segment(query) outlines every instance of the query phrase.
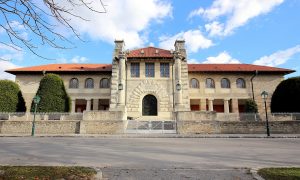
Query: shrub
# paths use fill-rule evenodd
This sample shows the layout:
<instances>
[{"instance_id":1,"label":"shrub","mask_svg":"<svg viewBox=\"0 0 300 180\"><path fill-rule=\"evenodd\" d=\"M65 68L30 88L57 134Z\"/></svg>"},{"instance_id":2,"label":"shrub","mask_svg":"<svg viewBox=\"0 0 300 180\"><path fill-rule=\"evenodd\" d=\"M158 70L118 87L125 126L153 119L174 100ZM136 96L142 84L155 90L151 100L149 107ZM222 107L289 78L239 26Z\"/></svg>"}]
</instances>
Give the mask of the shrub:
<instances>
[{"instance_id":1,"label":"shrub","mask_svg":"<svg viewBox=\"0 0 300 180\"><path fill-rule=\"evenodd\" d=\"M59 76L55 74L47 74L41 79L39 87L37 93L35 94L41 97L40 101L38 105L37 112L69 112L70 108L70 99L65 89L63 81L60 76ZM32 101L31 109L32 113L34 110L34 104Z\"/></svg>"},{"instance_id":2,"label":"shrub","mask_svg":"<svg viewBox=\"0 0 300 180\"><path fill-rule=\"evenodd\" d=\"M252 99L247 99L245 103L245 112L248 113L257 113L258 111L257 105L255 101Z\"/></svg>"},{"instance_id":3,"label":"shrub","mask_svg":"<svg viewBox=\"0 0 300 180\"><path fill-rule=\"evenodd\" d=\"M295 78L290 78L283 81L279 84L273 94L271 101L271 110L273 113L276 112L300 112L300 77L293 77Z\"/></svg>"},{"instance_id":4,"label":"shrub","mask_svg":"<svg viewBox=\"0 0 300 180\"><path fill-rule=\"evenodd\" d=\"M25 102L23 98L22 94L19 87L15 82L8 80L0 80L0 112L25 112L26 110Z\"/></svg>"}]
</instances>

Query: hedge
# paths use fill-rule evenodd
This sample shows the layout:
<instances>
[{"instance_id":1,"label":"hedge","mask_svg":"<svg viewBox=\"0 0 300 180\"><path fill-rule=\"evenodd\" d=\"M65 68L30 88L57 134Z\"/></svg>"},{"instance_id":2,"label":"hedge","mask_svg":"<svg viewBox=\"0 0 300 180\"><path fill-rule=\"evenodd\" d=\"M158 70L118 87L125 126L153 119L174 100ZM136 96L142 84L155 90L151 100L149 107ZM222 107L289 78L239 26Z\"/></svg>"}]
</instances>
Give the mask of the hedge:
<instances>
[{"instance_id":1,"label":"hedge","mask_svg":"<svg viewBox=\"0 0 300 180\"><path fill-rule=\"evenodd\" d=\"M271 101L271 110L273 113L278 112L300 112L300 77L293 77L295 78L290 78L283 81L279 84L273 94Z\"/></svg>"},{"instance_id":2,"label":"hedge","mask_svg":"<svg viewBox=\"0 0 300 180\"><path fill-rule=\"evenodd\" d=\"M23 98L22 94L19 87L15 82L8 80L0 80L0 112L25 112L26 110L25 102Z\"/></svg>"},{"instance_id":3,"label":"hedge","mask_svg":"<svg viewBox=\"0 0 300 180\"><path fill-rule=\"evenodd\" d=\"M39 87L37 92L36 95L40 96L41 99L37 107L37 112L69 112L70 108L70 99L65 89L64 84L62 79L59 75L53 74L47 74L41 79ZM34 110L34 104L32 101L31 109L32 113Z\"/></svg>"}]
</instances>

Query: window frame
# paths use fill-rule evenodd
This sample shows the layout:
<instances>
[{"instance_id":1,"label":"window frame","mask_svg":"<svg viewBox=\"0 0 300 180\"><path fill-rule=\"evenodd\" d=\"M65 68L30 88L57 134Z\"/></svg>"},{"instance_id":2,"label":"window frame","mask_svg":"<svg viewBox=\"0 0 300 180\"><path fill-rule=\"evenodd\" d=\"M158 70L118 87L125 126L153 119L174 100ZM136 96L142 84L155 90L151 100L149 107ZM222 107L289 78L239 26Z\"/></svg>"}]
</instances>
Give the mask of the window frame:
<instances>
[{"instance_id":1,"label":"window frame","mask_svg":"<svg viewBox=\"0 0 300 180\"><path fill-rule=\"evenodd\" d=\"M170 63L161 62L160 65L160 77L162 77L166 78L170 77Z\"/></svg>"},{"instance_id":2,"label":"window frame","mask_svg":"<svg viewBox=\"0 0 300 180\"><path fill-rule=\"evenodd\" d=\"M215 89L215 81L211 78L207 78L205 82L205 87L211 89ZM208 81L209 79L211 83L209 84L208 85ZM208 86L209 85L211 86Z\"/></svg>"},{"instance_id":3,"label":"window frame","mask_svg":"<svg viewBox=\"0 0 300 180\"><path fill-rule=\"evenodd\" d=\"M190 81L190 88L197 89L201 88L200 87L198 79L194 78L193 77ZM194 81L196 84L193 84Z\"/></svg>"},{"instance_id":4,"label":"window frame","mask_svg":"<svg viewBox=\"0 0 300 180\"><path fill-rule=\"evenodd\" d=\"M99 87L99 88L103 89L101 88L105 89L110 88L110 79L108 78L103 78L100 80ZM104 82L106 79L107 81L107 82L105 85Z\"/></svg>"},{"instance_id":5,"label":"window frame","mask_svg":"<svg viewBox=\"0 0 300 180\"><path fill-rule=\"evenodd\" d=\"M134 62L130 64L130 71L131 77L136 78L140 77L140 63L139 63Z\"/></svg>"},{"instance_id":6,"label":"window frame","mask_svg":"<svg viewBox=\"0 0 300 180\"><path fill-rule=\"evenodd\" d=\"M78 78L71 78L69 82L69 89L78 89L79 87L79 82ZM71 81L73 80L76 80L76 83L74 88L72 85L75 85L71 83L75 83Z\"/></svg>"},{"instance_id":7,"label":"window frame","mask_svg":"<svg viewBox=\"0 0 300 180\"><path fill-rule=\"evenodd\" d=\"M94 79L92 78L86 78L85 83L85 88L88 89L93 89L94 87ZM91 80L91 84L92 83L90 87L88 83L89 80Z\"/></svg>"},{"instance_id":8,"label":"window frame","mask_svg":"<svg viewBox=\"0 0 300 180\"><path fill-rule=\"evenodd\" d=\"M246 87L246 82L244 78L237 78L236 83L236 87L239 89L245 89ZM243 83L241 84L243 85L239 86L240 83L237 81L241 80L239 81Z\"/></svg>"},{"instance_id":9,"label":"window frame","mask_svg":"<svg viewBox=\"0 0 300 180\"><path fill-rule=\"evenodd\" d=\"M146 62L148 63L145 63L145 77L155 77L155 63L150 62Z\"/></svg>"},{"instance_id":10,"label":"window frame","mask_svg":"<svg viewBox=\"0 0 300 180\"><path fill-rule=\"evenodd\" d=\"M226 89L230 89L231 88L231 84L229 79L227 78L222 78L220 84L221 82L221 88ZM223 85L224 85L223 82L226 83L224 87Z\"/></svg>"}]
</instances>

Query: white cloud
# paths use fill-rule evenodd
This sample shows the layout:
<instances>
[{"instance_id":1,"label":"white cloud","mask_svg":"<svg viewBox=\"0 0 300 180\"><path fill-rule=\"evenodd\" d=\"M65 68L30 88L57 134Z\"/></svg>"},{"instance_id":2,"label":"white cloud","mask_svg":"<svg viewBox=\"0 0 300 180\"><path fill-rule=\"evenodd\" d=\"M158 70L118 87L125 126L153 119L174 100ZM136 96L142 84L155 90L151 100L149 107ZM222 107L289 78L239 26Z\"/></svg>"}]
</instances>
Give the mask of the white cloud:
<instances>
[{"instance_id":1,"label":"white cloud","mask_svg":"<svg viewBox=\"0 0 300 180\"><path fill-rule=\"evenodd\" d=\"M23 59L23 55L24 55L22 50L12 44L6 45L0 43L0 60L10 61L11 60L21 60Z\"/></svg>"},{"instance_id":2,"label":"white cloud","mask_svg":"<svg viewBox=\"0 0 300 180\"><path fill-rule=\"evenodd\" d=\"M124 39L126 44L127 48L131 48L140 46L144 45L147 41L147 36L145 37L144 33L152 22L160 23L165 17L171 16L172 7L170 3L166 1L158 0L108 0L104 1L104 2L107 13L96 13L91 11L84 7L80 8L78 7L73 10L74 12L84 18L88 19L88 21L84 21L78 18L72 17L70 22L80 34L87 34L93 38L102 40L111 43L113 43L115 39ZM100 4L92 4L93 7L99 7L101 12L102 10ZM63 1L60 1L61 4L67 3L67 0ZM99 1L90 1L93 3L97 3Z\"/></svg>"},{"instance_id":3,"label":"white cloud","mask_svg":"<svg viewBox=\"0 0 300 180\"><path fill-rule=\"evenodd\" d=\"M74 56L73 58L69 59L64 58L60 58L57 60L59 64L60 63L85 63L89 61L88 58L80 56Z\"/></svg>"},{"instance_id":4,"label":"white cloud","mask_svg":"<svg viewBox=\"0 0 300 180\"><path fill-rule=\"evenodd\" d=\"M159 38L160 40L159 47L166 49L174 49L174 44L177 39L184 39L186 43L186 45L188 52L190 52L194 53L201 49L205 49L211 47L213 44L213 42L202 35L201 31L199 30L188 30L190 31L182 32L181 32L170 37L171 36L163 36Z\"/></svg>"},{"instance_id":5,"label":"white cloud","mask_svg":"<svg viewBox=\"0 0 300 180\"><path fill-rule=\"evenodd\" d=\"M237 64L242 63L238 60L233 58L225 51L223 52L218 55L214 57L208 57L206 61L202 62L205 64Z\"/></svg>"},{"instance_id":6,"label":"white cloud","mask_svg":"<svg viewBox=\"0 0 300 180\"><path fill-rule=\"evenodd\" d=\"M210 28L206 28L210 33L212 35L222 35L224 36L229 35L237 28L244 25L251 19L260 15L265 14L271 11L275 7L281 4L285 0L240 0L236 1L230 0L215 0L212 5L212 6L206 9L200 8L195 10L190 13L189 18L196 16L201 16L207 19L210 22L206 25ZM225 22L223 23L219 22L218 19L223 16L225 16ZM220 29L218 28L222 28L222 32Z\"/></svg>"},{"instance_id":7,"label":"white cloud","mask_svg":"<svg viewBox=\"0 0 300 180\"><path fill-rule=\"evenodd\" d=\"M7 61L1 61L0 59L0 79L5 79L14 80L15 78L15 76L11 74L4 72L5 70L12 69L20 67L16 65L11 62Z\"/></svg>"},{"instance_id":8,"label":"white cloud","mask_svg":"<svg viewBox=\"0 0 300 180\"><path fill-rule=\"evenodd\" d=\"M296 46L285 50L281 50L274 53L268 56L264 56L260 58L259 59L254 61L253 64L259 65L276 66L286 63L292 56L298 53L300 53L300 45L298 45Z\"/></svg>"}]
</instances>

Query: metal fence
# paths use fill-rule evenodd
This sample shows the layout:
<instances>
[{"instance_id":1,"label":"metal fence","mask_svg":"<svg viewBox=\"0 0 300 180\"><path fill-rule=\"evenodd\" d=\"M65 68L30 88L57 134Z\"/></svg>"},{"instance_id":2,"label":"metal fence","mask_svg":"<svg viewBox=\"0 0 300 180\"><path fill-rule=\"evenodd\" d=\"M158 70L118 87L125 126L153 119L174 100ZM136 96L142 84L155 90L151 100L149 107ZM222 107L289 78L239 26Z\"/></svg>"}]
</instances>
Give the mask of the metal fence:
<instances>
[{"instance_id":1,"label":"metal fence","mask_svg":"<svg viewBox=\"0 0 300 180\"><path fill-rule=\"evenodd\" d=\"M177 122L168 120L169 121L147 121L133 120L129 120L128 119L126 128L126 133L176 133L176 123Z\"/></svg>"},{"instance_id":2,"label":"metal fence","mask_svg":"<svg viewBox=\"0 0 300 180\"><path fill-rule=\"evenodd\" d=\"M82 120L83 118L83 113L58 113L54 112L52 113L36 113L36 120ZM34 113L28 112L29 113L21 112L0 112L0 120L33 120Z\"/></svg>"}]
</instances>

